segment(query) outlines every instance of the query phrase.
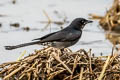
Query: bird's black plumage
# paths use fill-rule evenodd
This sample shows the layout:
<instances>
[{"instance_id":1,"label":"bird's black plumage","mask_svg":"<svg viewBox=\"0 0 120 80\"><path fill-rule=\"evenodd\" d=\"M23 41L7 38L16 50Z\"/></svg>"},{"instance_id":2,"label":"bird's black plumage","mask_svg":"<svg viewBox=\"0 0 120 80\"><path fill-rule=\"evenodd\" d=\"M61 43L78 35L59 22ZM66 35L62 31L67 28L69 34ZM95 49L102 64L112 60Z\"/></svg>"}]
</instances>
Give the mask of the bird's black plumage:
<instances>
[{"instance_id":1,"label":"bird's black plumage","mask_svg":"<svg viewBox=\"0 0 120 80\"><path fill-rule=\"evenodd\" d=\"M74 45L77 41L78 43L78 41L80 38L82 34L82 30L87 23L91 23L92 21L87 20L83 18L75 18L77 19L73 20L71 24L65 28L59 31L48 34L40 38L39 38L32 40L34 42L26 43L14 46L6 46L4 47L8 50L10 50L22 47L36 44L40 44L48 42L51 43L52 48L53 47L60 48L64 48Z\"/></svg>"}]
</instances>

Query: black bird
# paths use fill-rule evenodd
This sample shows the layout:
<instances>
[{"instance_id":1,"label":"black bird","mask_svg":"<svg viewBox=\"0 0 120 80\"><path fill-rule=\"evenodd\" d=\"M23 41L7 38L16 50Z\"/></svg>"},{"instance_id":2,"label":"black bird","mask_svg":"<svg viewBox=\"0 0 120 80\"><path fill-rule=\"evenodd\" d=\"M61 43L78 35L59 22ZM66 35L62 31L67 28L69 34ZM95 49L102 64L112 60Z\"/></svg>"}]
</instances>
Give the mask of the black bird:
<instances>
[{"instance_id":1,"label":"black bird","mask_svg":"<svg viewBox=\"0 0 120 80\"><path fill-rule=\"evenodd\" d=\"M65 28L59 31L48 34L40 38L34 39L33 42L26 43L14 46L5 46L6 51L7 50L10 50L18 48L27 46L31 45L40 44L49 43L50 46L62 49L73 45L78 42L78 41L80 38L82 34L82 30L87 23L91 23L92 21L84 19L85 18L75 18L77 19L73 20L71 24Z\"/></svg>"}]
</instances>

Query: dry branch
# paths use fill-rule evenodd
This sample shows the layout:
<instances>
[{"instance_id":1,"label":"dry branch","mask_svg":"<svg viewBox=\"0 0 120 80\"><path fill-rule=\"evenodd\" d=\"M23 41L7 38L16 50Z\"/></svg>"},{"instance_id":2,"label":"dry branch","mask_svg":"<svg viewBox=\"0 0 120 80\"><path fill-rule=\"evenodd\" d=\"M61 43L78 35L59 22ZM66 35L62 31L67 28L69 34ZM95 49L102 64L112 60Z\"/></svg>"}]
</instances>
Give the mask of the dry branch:
<instances>
[{"instance_id":1,"label":"dry branch","mask_svg":"<svg viewBox=\"0 0 120 80\"><path fill-rule=\"evenodd\" d=\"M104 56L96 57L91 56L91 50L89 51L88 52L82 49L76 52L73 52L69 49L60 50L55 48L50 47L48 48L43 49L39 50L36 50L34 54L32 54L18 61L12 62L4 63L0 65L0 77L1 77L5 80L43 80L79 80L93 80L97 79L102 80L108 80L106 79L113 80L119 80L120 78L120 56L117 54L113 54L113 56L109 57L109 61L108 58L108 56Z\"/></svg>"}]
</instances>

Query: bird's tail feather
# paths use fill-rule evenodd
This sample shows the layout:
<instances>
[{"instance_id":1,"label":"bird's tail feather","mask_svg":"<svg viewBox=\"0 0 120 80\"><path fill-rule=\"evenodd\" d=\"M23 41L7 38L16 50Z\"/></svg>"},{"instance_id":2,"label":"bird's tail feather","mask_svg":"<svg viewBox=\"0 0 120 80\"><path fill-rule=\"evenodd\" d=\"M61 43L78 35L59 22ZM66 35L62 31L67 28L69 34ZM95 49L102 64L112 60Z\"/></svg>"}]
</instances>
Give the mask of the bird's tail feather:
<instances>
[{"instance_id":1,"label":"bird's tail feather","mask_svg":"<svg viewBox=\"0 0 120 80\"><path fill-rule=\"evenodd\" d=\"M10 50L19 48L27 46L36 44L40 44L40 41L35 41L37 42L33 42L21 44L14 46L5 46L6 51L7 50Z\"/></svg>"}]
</instances>

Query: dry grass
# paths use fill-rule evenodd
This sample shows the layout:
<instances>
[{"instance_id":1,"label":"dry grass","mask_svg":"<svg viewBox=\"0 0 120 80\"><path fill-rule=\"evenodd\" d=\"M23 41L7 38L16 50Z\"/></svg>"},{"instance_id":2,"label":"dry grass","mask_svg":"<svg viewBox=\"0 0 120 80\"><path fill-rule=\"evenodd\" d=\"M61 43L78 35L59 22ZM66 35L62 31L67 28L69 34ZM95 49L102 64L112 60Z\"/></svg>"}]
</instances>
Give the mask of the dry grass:
<instances>
[{"instance_id":1,"label":"dry grass","mask_svg":"<svg viewBox=\"0 0 120 80\"><path fill-rule=\"evenodd\" d=\"M100 24L101 25L103 29L111 31L114 31L120 33L120 0L114 0L114 2L111 8L107 11L105 16L99 16L94 14L90 14L91 18L94 19L98 19Z\"/></svg>"},{"instance_id":2,"label":"dry grass","mask_svg":"<svg viewBox=\"0 0 120 80\"><path fill-rule=\"evenodd\" d=\"M68 49L61 50L54 48L51 47L47 48L35 51L36 52L28 56L21 60L13 62L4 63L0 65L0 76L5 80L119 80L120 78L120 56L116 53L113 54L113 56L105 56L95 57L90 55L92 55L91 50L87 52L86 51L82 49L76 52L72 52L72 51Z\"/></svg>"}]
</instances>

